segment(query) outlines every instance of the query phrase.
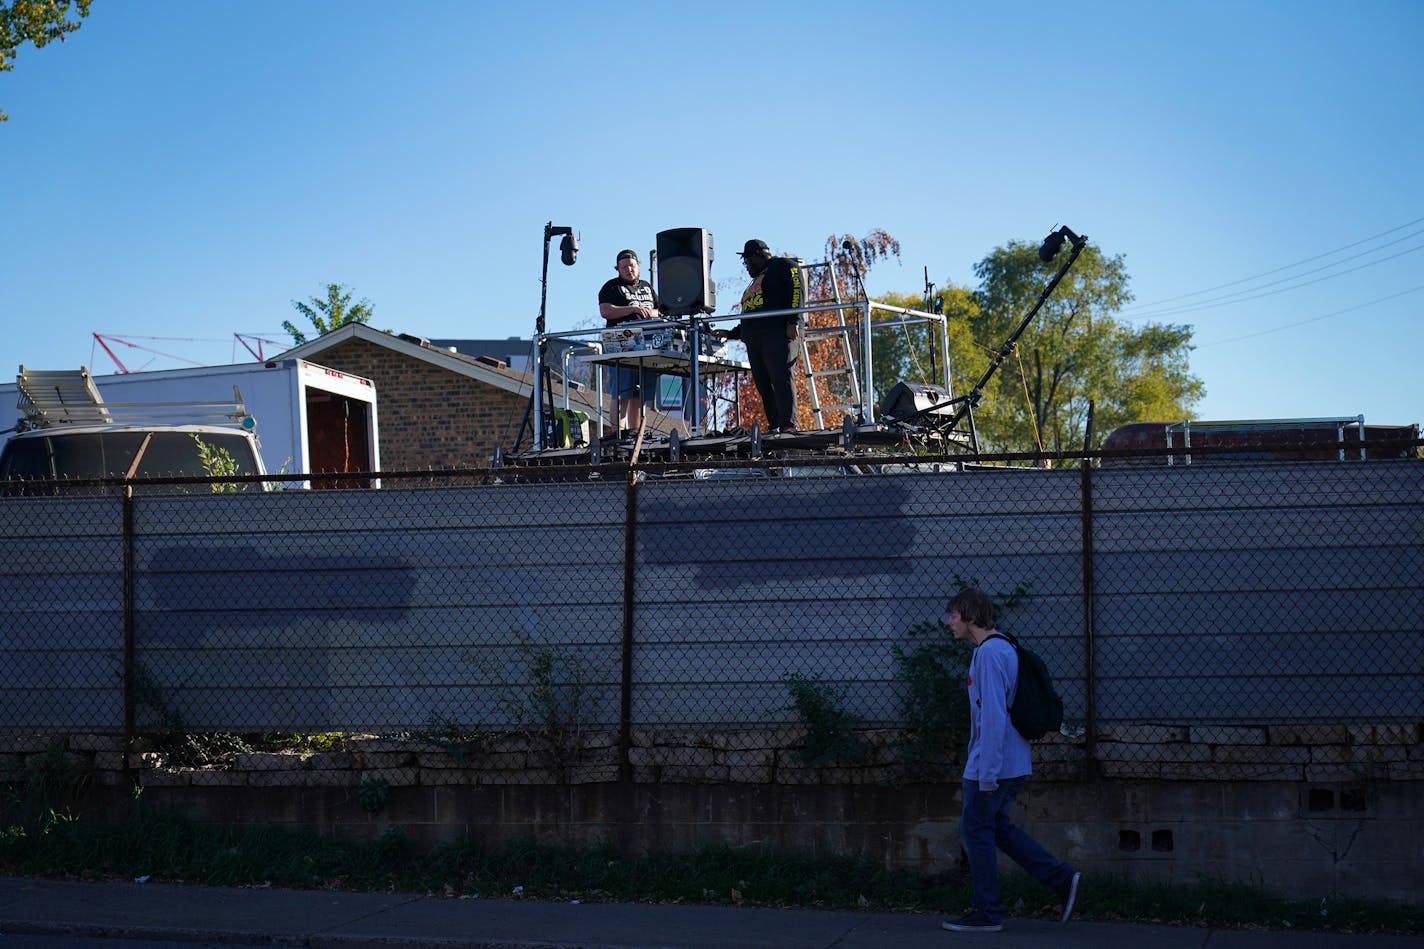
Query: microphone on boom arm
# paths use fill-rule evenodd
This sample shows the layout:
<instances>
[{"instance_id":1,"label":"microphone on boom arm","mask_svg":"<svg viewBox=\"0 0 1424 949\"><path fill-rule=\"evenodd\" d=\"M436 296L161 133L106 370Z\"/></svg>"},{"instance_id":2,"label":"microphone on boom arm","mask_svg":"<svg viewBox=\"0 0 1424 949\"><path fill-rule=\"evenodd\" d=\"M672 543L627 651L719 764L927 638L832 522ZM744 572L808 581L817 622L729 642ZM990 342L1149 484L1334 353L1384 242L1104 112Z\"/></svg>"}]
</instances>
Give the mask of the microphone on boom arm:
<instances>
[{"instance_id":1,"label":"microphone on boom arm","mask_svg":"<svg viewBox=\"0 0 1424 949\"><path fill-rule=\"evenodd\" d=\"M1059 251L1066 240L1070 240L1076 246L1084 240L1066 226L1061 226L1049 234L1042 243L1038 253L1041 261L1048 263L1052 261Z\"/></svg>"}]
</instances>

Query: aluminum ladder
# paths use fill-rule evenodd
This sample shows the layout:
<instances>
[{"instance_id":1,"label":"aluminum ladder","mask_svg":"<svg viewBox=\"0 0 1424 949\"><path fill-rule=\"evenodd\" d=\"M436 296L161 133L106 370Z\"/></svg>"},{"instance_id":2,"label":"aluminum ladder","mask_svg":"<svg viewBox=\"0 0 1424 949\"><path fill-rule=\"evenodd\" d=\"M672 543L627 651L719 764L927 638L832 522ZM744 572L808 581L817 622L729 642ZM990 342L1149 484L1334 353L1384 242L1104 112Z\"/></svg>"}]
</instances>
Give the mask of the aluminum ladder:
<instances>
[{"instance_id":1,"label":"aluminum ladder","mask_svg":"<svg viewBox=\"0 0 1424 949\"><path fill-rule=\"evenodd\" d=\"M854 354L856 350L842 310L832 310L836 320L834 325L814 327L807 325L799 335L801 357L806 370L808 394L816 426L822 429L827 428L823 416L824 411L840 411L857 420L863 416L863 407L859 402L860 388ZM803 299L804 307L830 303L843 304L833 259L828 259L812 264L798 264L803 274L803 286L810 290L812 271L824 269L832 292L832 297L816 300ZM818 353L827 355L820 369L813 369L810 350L813 344L819 347ZM822 386L832 390L825 394L841 401L823 403Z\"/></svg>"}]
</instances>

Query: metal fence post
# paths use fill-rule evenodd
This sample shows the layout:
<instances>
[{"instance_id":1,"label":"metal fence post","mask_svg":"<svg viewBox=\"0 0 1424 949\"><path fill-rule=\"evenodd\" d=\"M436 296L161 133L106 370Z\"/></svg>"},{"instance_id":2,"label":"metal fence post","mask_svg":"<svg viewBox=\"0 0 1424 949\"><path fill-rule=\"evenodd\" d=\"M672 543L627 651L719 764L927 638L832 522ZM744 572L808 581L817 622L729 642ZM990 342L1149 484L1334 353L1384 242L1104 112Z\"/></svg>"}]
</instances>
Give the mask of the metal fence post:
<instances>
[{"instance_id":1,"label":"metal fence post","mask_svg":"<svg viewBox=\"0 0 1424 949\"><path fill-rule=\"evenodd\" d=\"M134 505L132 484L125 483L122 490L121 507L123 563L122 568L123 652L122 674L124 759L126 773L132 770L130 756L136 729L135 663L136 649L135 585L136 579L134 548Z\"/></svg>"},{"instance_id":2,"label":"metal fence post","mask_svg":"<svg viewBox=\"0 0 1424 949\"><path fill-rule=\"evenodd\" d=\"M1093 498L1092 461L1085 457L1081 463L1082 584L1085 715L1085 776L1090 779L1099 777L1096 749L1096 726L1094 636Z\"/></svg>"},{"instance_id":3,"label":"metal fence post","mask_svg":"<svg viewBox=\"0 0 1424 949\"><path fill-rule=\"evenodd\" d=\"M631 761L631 719L636 553L637 490L638 472L635 466L629 465L625 506L625 545L622 642L619 726L619 773L621 781L631 782L633 775Z\"/></svg>"}]
</instances>

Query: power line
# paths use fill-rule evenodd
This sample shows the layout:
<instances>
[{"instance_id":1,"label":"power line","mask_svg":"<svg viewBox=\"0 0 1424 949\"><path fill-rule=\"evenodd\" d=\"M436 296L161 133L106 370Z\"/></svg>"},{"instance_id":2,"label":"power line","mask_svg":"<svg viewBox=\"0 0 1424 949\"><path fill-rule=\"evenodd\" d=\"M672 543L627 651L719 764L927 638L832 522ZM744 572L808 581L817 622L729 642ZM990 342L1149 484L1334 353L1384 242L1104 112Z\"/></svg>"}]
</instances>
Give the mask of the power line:
<instances>
[{"instance_id":1,"label":"power line","mask_svg":"<svg viewBox=\"0 0 1424 949\"><path fill-rule=\"evenodd\" d=\"M1424 290L1424 284L1406 290L1370 301L1307 319L1248 334L1197 344L1195 348L1203 348L1241 341L1309 324L1358 310Z\"/></svg>"},{"instance_id":2,"label":"power line","mask_svg":"<svg viewBox=\"0 0 1424 949\"><path fill-rule=\"evenodd\" d=\"M1415 225L1424 222L1424 216L1338 248L1251 276L1180 295L1124 308L1124 312L1135 310L1149 310L1162 305L1249 282L1326 258ZM1398 240L1405 240L1417 235L1412 234Z\"/></svg>"},{"instance_id":3,"label":"power line","mask_svg":"<svg viewBox=\"0 0 1424 949\"><path fill-rule=\"evenodd\" d=\"M1375 266L1424 249L1423 243L1389 256L1338 272L1326 274L1273 290L1263 289L1288 280L1296 280L1300 277L1289 277L1263 285L1258 292L1247 290L1195 304L1188 304L1146 313L1124 315L1125 319L1138 320L1152 319L1250 301L1298 289ZM1362 255L1356 255L1336 263L1343 263ZM1310 273L1318 273L1324 267Z\"/></svg>"}]
</instances>

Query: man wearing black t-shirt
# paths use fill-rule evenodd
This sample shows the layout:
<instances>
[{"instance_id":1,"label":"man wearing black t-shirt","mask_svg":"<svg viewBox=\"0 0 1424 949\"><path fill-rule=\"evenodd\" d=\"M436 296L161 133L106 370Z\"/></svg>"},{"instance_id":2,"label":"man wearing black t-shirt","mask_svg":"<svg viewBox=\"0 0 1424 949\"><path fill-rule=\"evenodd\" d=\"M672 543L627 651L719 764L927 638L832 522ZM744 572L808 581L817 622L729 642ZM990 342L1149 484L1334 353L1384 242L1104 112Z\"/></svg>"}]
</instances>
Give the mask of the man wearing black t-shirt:
<instances>
[{"instance_id":1,"label":"man wearing black t-shirt","mask_svg":"<svg viewBox=\"0 0 1424 949\"><path fill-rule=\"evenodd\" d=\"M598 295L600 315L612 326L625 321L660 319L661 315L655 291L648 282L639 279L640 263L637 253L629 248L618 252L616 263L618 277L608 280L601 288ZM615 374L616 423L621 430L631 430L639 428L644 397L652 393L656 384L657 373L625 367L617 367Z\"/></svg>"},{"instance_id":2,"label":"man wearing black t-shirt","mask_svg":"<svg viewBox=\"0 0 1424 949\"><path fill-rule=\"evenodd\" d=\"M791 346L799 331L799 313L782 317L744 318L757 311L775 311L799 308L804 304L800 270L790 259L774 257L764 240L747 240L740 255L752 281L742 295L740 309L743 318L732 331L718 334L724 338L741 339L746 347L752 376L766 412L770 434L795 432L796 408L792 371L795 359Z\"/></svg>"}]
</instances>

